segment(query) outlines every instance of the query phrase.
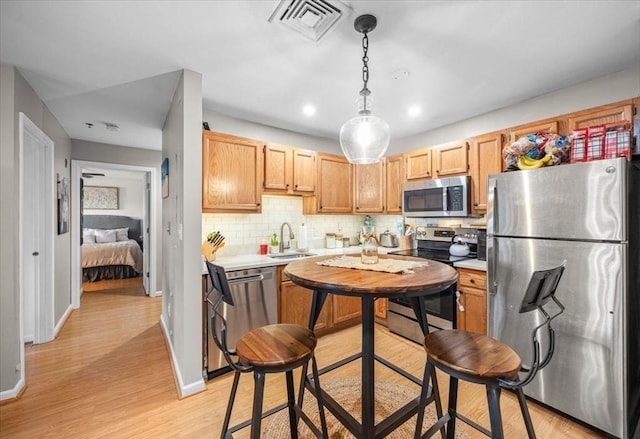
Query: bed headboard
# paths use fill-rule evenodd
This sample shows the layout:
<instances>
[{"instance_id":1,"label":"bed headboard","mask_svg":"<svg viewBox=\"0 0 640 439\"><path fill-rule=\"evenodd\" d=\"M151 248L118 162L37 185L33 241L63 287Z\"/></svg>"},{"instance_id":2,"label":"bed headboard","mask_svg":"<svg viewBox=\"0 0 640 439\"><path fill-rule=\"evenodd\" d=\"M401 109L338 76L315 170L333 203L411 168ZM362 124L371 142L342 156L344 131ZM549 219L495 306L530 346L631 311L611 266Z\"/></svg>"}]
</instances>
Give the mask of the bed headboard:
<instances>
[{"instance_id":1,"label":"bed headboard","mask_svg":"<svg viewBox=\"0 0 640 439\"><path fill-rule=\"evenodd\" d=\"M143 241L142 226L142 220L138 218L134 218L126 216L108 215L83 215L83 228L104 229L128 228L128 237L137 241L142 248Z\"/></svg>"}]
</instances>

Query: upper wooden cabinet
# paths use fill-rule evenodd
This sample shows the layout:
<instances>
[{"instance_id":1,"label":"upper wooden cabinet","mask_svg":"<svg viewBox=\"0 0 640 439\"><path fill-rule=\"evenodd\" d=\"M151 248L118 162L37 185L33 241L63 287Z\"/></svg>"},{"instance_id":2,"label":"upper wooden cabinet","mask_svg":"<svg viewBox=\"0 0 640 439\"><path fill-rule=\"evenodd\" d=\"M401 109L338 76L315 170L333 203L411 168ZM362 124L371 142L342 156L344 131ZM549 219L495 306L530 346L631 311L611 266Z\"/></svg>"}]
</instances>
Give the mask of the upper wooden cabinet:
<instances>
[{"instance_id":1,"label":"upper wooden cabinet","mask_svg":"<svg viewBox=\"0 0 640 439\"><path fill-rule=\"evenodd\" d=\"M467 141L444 144L433 148L433 176L437 178L455 175L465 174L469 171L468 160L468 151L469 147Z\"/></svg>"},{"instance_id":2,"label":"upper wooden cabinet","mask_svg":"<svg viewBox=\"0 0 640 439\"><path fill-rule=\"evenodd\" d=\"M606 105L594 110L590 110L576 113L569 118L569 130L572 131L579 128L585 128L591 126L608 124L618 122L624 120L631 122L633 118L633 106L630 101L627 105Z\"/></svg>"},{"instance_id":3,"label":"upper wooden cabinet","mask_svg":"<svg viewBox=\"0 0 640 439\"><path fill-rule=\"evenodd\" d=\"M351 214L353 210L353 175L352 166L345 157L331 154L321 153L317 153L317 185L314 197L304 197L303 202L303 214L324 213L342 213Z\"/></svg>"},{"instance_id":4,"label":"upper wooden cabinet","mask_svg":"<svg viewBox=\"0 0 640 439\"><path fill-rule=\"evenodd\" d=\"M263 172L263 143L255 140L207 131L203 131L202 211L207 213L224 212L236 212L240 211L256 213L261 212L261 203Z\"/></svg>"},{"instance_id":5,"label":"upper wooden cabinet","mask_svg":"<svg viewBox=\"0 0 640 439\"><path fill-rule=\"evenodd\" d=\"M377 163L362 165L354 165L354 196L355 200L354 213L383 213L385 210L385 162L382 160Z\"/></svg>"},{"instance_id":6,"label":"upper wooden cabinet","mask_svg":"<svg viewBox=\"0 0 640 439\"><path fill-rule=\"evenodd\" d=\"M532 124L523 125L512 128L509 131L509 142L512 143L519 139L519 138L533 133L540 132L548 132L559 133L559 125L557 120L547 120L547 121L531 123Z\"/></svg>"},{"instance_id":7,"label":"upper wooden cabinet","mask_svg":"<svg viewBox=\"0 0 640 439\"><path fill-rule=\"evenodd\" d=\"M312 195L315 190L315 152L295 148L287 146L269 144L264 146L264 192L267 193L287 195Z\"/></svg>"},{"instance_id":8,"label":"upper wooden cabinet","mask_svg":"<svg viewBox=\"0 0 640 439\"><path fill-rule=\"evenodd\" d=\"M403 155L394 155L386 158L386 213L402 213L402 186L405 180L404 171L404 162Z\"/></svg>"},{"instance_id":9,"label":"upper wooden cabinet","mask_svg":"<svg viewBox=\"0 0 640 439\"><path fill-rule=\"evenodd\" d=\"M488 175L501 172L502 168L502 150L505 137L503 132L498 132L476 137L472 139L469 153L469 160L472 191L472 213L482 213L486 212L487 206L487 183Z\"/></svg>"},{"instance_id":10,"label":"upper wooden cabinet","mask_svg":"<svg viewBox=\"0 0 640 439\"><path fill-rule=\"evenodd\" d=\"M432 167L432 148L422 148L404 154L405 163L406 179L407 180L427 179L432 177L431 171Z\"/></svg>"}]
</instances>

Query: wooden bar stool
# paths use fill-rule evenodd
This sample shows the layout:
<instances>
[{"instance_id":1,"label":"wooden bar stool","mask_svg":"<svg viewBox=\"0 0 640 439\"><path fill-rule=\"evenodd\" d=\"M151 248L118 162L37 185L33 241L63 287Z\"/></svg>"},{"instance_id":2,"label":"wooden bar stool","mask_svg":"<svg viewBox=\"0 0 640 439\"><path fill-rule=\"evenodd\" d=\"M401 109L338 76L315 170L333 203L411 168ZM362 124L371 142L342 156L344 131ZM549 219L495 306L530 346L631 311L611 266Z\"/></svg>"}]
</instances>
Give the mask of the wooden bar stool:
<instances>
[{"instance_id":1,"label":"wooden bar stool","mask_svg":"<svg viewBox=\"0 0 640 439\"><path fill-rule=\"evenodd\" d=\"M427 354L424 383L437 367L450 376L450 384L448 412L442 417L421 437L424 412L428 394L426 386L422 390L420 399L415 438L430 437L446 424L447 439L455 438L455 422L457 418L487 435L493 438L502 439L503 435L499 398L502 387L516 391L529 439L535 439L535 434L522 388L533 380L538 371L546 366L552 358L555 346L554 331L550 322L564 311L564 307L554 295L559 281L564 271L564 264L558 267L534 272L524 295L519 312L526 313L537 309L542 314L544 321L532 330L533 357L531 366L527 367L522 366L520 358L513 349L501 342L486 336L458 330L440 330L426 335L424 343ZM458 379L485 385L487 394L491 427L490 431L457 412ZM537 333L544 328L548 330L549 346L542 360ZM542 307L551 300L556 304L559 310L552 316ZM520 378L519 372L526 373Z\"/></svg>"},{"instance_id":2,"label":"wooden bar stool","mask_svg":"<svg viewBox=\"0 0 640 439\"><path fill-rule=\"evenodd\" d=\"M216 291L218 297L213 301L209 301L213 307L213 314L211 324L214 341L225 357L229 365L235 372L230 396L221 433L221 439L232 439L232 433L250 425L251 429L250 438L259 439L262 418L288 407L291 437L297 439L298 416L302 419L317 437L328 438L323 402L319 392L317 399L321 425L320 431L295 401L293 377L293 369L307 365L311 359L314 384L319 388L319 375L314 353L317 341L313 332L302 326L289 324L274 324L255 329L242 336L234 349L228 347L226 338L227 324L223 315L217 309L223 301L232 306L234 305L224 268L206 261L213 287L211 292ZM234 427L228 428L241 373L253 372L255 386L251 419ZM265 374L285 372L287 391L287 404L262 414ZM302 380L310 380L304 373ZM300 392L304 392L304 385L300 385Z\"/></svg>"}]
</instances>

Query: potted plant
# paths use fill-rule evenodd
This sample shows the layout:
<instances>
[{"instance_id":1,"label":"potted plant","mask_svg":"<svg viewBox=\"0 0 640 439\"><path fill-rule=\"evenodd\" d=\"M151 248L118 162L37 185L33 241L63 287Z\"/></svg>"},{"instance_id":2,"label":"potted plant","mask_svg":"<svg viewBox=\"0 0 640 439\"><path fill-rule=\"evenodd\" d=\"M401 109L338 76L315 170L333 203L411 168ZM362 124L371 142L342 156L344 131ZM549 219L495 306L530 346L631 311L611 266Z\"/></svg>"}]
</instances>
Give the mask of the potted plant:
<instances>
[{"instance_id":1,"label":"potted plant","mask_svg":"<svg viewBox=\"0 0 640 439\"><path fill-rule=\"evenodd\" d=\"M270 248L270 253L278 253L279 251L279 241L276 233L274 232L271 237L269 242Z\"/></svg>"}]
</instances>

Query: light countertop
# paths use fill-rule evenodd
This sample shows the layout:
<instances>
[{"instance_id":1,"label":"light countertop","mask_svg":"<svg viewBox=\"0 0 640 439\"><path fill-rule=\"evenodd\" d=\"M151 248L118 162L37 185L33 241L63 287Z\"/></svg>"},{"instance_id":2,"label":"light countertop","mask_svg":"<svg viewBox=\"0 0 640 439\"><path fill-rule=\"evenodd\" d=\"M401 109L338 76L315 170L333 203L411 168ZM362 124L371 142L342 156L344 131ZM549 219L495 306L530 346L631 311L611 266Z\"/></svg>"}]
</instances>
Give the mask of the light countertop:
<instances>
[{"instance_id":1,"label":"light countertop","mask_svg":"<svg viewBox=\"0 0 640 439\"><path fill-rule=\"evenodd\" d=\"M487 272L487 262L476 259L469 259L458 262L454 263L454 267L459 268L464 268L478 270Z\"/></svg>"},{"instance_id":2,"label":"light countertop","mask_svg":"<svg viewBox=\"0 0 640 439\"><path fill-rule=\"evenodd\" d=\"M228 271L256 268L285 265L298 259L293 258L289 259L278 259L272 258L267 255L251 254L245 254L233 256L218 256L214 263L223 267ZM358 254L361 252L361 246L351 246L344 248L337 248L333 249L321 248L312 249L307 252L317 256L327 255ZM486 271L486 261L480 261L475 259L471 259L455 263L455 267L472 269ZM398 247L391 248L379 247L378 250L380 254L385 254L389 252L399 250ZM207 273L206 267L203 260L203 274Z\"/></svg>"}]
</instances>

